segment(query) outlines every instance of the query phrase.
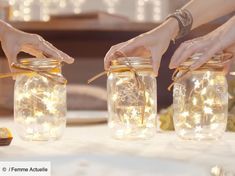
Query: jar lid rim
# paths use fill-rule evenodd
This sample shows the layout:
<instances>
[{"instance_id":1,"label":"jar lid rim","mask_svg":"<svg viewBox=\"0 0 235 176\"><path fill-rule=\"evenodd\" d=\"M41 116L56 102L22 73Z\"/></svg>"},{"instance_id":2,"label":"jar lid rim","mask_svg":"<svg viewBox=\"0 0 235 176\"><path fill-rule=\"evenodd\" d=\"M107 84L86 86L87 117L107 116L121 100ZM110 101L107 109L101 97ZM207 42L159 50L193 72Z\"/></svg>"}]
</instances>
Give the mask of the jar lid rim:
<instances>
[{"instance_id":1,"label":"jar lid rim","mask_svg":"<svg viewBox=\"0 0 235 176\"><path fill-rule=\"evenodd\" d=\"M53 58L22 58L24 59L20 59L19 62L21 64L26 66L35 67L46 67L44 68L48 67L46 68L50 67L49 68L53 67L57 67L61 66L61 62L57 59Z\"/></svg>"},{"instance_id":2,"label":"jar lid rim","mask_svg":"<svg viewBox=\"0 0 235 176\"><path fill-rule=\"evenodd\" d=\"M129 64L129 65L134 66L151 66L151 58L135 57L118 57L120 58L111 61L111 66L125 66Z\"/></svg>"},{"instance_id":3,"label":"jar lid rim","mask_svg":"<svg viewBox=\"0 0 235 176\"><path fill-rule=\"evenodd\" d=\"M230 53L217 53L213 55L202 67L205 66L214 65L221 66L219 65L223 66L225 62L226 62L232 58L234 56ZM189 66L201 58L202 55L203 57L203 53L195 53L184 62L180 65L184 67L186 66Z\"/></svg>"}]
</instances>

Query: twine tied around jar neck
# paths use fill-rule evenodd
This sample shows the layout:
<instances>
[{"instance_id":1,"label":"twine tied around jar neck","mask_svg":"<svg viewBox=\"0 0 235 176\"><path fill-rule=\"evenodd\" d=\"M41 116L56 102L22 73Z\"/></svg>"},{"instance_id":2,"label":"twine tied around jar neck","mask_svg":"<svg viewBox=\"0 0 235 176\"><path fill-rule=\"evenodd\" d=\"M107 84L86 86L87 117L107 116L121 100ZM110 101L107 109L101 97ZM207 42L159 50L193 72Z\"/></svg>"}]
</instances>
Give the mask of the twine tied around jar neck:
<instances>
[{"instance_id":1,"label":"twine tied around jar neck","mask_svg":"<svg viewBox=\"0 0 235 176\"><path fill-rule=\"evenodd\" d=\"M31 66L26 66L20 63L12 63L11 67L20 71L8 73L2 73L0 74L0 78L14 77L15 76L21 75L25 75L29 74L34 73L38 74L50 80L60 84L66 84L67 82L67 80L61 75L54 72L53 74L53 69L56 69L56 67L52 68L45 69L41 69Z\"/></svg>"},{"instance_id":2,"label":"twine tied around jar neck","mask_svg":"<svg viewBox=\"0 0 235 176\"><path fill-rule=\"evenodd\" d=\"M90 79L88 80L88 84L92 82L102 76L112 74L110 73L119 72L129 72L133 73L134 77L135 83L139 91L140 90L143 94L144 103L141 107L141 124L145 123L144 122L145 111L146 103L146 88L144 83L138 73L140 71L150 71L153 69L147 68L134 68L129 60L129 59L126 54L120 51L116 51L115 54L116 55L122 57L124 57L125 61L126 61L125 66L126 67L118 68L111 68L110 66L109 70L104 71L96 75Z\"/></svg>"},{"instance_id":3,"label":"twine tied around jar neck","mask_svg":"<svg viewBox=\"0 0 235 176\"><path fill-rule=\"evenodd\" d=\"M212 57L212 59L207 62L197 69L196 70L196 71L205 70L212 70L223 71L225 64L231 61L233 57L233 54L228 52L227 53L217 54ZM198 54L202 55L200 54L202 53L198 53L197 54L195 55L191 56L191 57L177 68L175 70L172 75L172 83L168 86L168 90L169 92L174 85L174 84L182 80L191 72L195 71L195 70L191 70L190 67L194 60L194 57L198 57ZM179 73L181 74L178 74Z\"/></svg>"}]
</instances>

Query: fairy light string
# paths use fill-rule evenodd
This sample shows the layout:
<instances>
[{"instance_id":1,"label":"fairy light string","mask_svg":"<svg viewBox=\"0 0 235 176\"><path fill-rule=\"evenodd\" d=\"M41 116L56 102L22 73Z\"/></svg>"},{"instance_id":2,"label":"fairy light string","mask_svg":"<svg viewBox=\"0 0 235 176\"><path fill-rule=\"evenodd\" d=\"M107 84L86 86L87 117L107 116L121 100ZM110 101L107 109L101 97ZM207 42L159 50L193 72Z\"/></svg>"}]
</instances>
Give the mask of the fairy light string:
<instances>
[{"instance_id":1,"label":"fairy light string","mask_svg":"<svg viewBox=\"0 0 235 176\"><path fill-rule=\"evenodd\" d=\"M143 96L143 104L141 107L141 122L142 126L144 123L145 111L146 103L147 105L146 98L146 88L144 83L141 77L138 73L138 72L145 71L152 71L152 69L148 68L134 68L128 58L127 55L120 51L116 51L115 54L115 55L120 57L124 57L125 61L126 61L125 66L126 67L118 68L111 68L110 66L109 70L104 71L96 75L90 79L88 80L88 84L92 82L102 76L106 75L110 75L111 73L118 72L129 72L133 73L134 77L135 83L139 91L142 92Z\"/></svg>"},{"instance_id":2,"label":"fairy light string","mask_svg":"<svg viewBox=\"0 0 235 176\"><path fill-rule=\"evenodd\" d=\"M225 53L221 54L218 54L214 56L207 62L199 68L191 71L190 67L197 59L192 57L179 66L175 71L172 76L173 83L168 87L169 91L171 87L174 86L174 120L176 130L179 135L184 138L189 139L194 139L211 138L219 136L225 127L226 123L227 99L227 86L225 75L225 67L231 60L233 56L231 53ZM212 133L213 130L216 130L216 133Z\"/></svg>"}]
</instances>

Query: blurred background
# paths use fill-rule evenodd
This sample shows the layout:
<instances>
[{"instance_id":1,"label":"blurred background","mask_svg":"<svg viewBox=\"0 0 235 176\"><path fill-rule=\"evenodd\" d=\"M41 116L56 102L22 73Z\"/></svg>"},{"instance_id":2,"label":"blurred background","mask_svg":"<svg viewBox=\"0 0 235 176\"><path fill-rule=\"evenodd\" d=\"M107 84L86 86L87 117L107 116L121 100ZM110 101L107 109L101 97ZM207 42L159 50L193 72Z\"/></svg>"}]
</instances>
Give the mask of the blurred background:
<instances>
[{"instance_id":1,"label":"blurred background","mask_svg":"<svg viewBox=\"0 0 235 176\"><path fill-rule=\"evenodd\" d=\"M83 12L92 11L103 11L108 13L121 15L127 17L133 21L149 21L156 22L160 21L170 12L183 5L188 0L126 0L2 0L2 6L10 6L12 12L11 16L11 20L24 21L30 21L34 20L45 21L49 21L51 15L64 14L78 14Z\"/></svg>"},{"instance_id":2,"label":"blurred background","mask_svg":"<svg viewBox=\"0 0 235 176\"><path fill-rule=\"evenodd\" d=\"M106 76L87 86L87 80L99 72L103 71L103 59L105 54L112 45L125 41L142 33L150 30L156 27L165 19L168 14L173 12L189 1L187 0L0 0L0 19L7 21L15 27L21 30L32 33L36 33L40 35L57 47L77 59L73 65L64 65L63 72L69 82L68 87L68 108L74 110L106 110ZM169 60L174 51L182 41L205 34L214 29L224 22L228 16L205 25L193 31L186 37L178 41L174 44L172 43L163 57L158 80L158 110L169 106L172 102L172 92L167 91L167 87L171 82L171 77L172 71L168 69ZM13 105L13 86L14 82L10 79L0 79L0 98L1 114L5 114L12 113ZM1 50L0 55L0 72L8 72L8 66L3 52ZM25 55L21 55L18 57L25 57Z\"/></svg>"}]
</instances>

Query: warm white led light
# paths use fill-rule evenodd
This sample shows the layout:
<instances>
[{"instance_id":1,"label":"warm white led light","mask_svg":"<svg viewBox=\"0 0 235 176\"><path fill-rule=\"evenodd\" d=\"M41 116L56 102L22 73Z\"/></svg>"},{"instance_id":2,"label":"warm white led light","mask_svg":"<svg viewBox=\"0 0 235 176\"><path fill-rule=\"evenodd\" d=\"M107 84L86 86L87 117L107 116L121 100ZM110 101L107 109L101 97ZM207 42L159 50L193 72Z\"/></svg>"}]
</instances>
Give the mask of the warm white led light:
<instances>
[{"instance_id":1,"label":"warm white led light","mask_svg":"<svg viewBox=\"0 0 235 176\"><path fill-rule=\"evenodd\" d=\"M204 108L204 112L207 114L212 114L213 112L212 108L205 106Z\"/></svg>"},{"instance_id":2,"label":"warm white led light","mask_svg":"<svg viewBox=\"0 0 235 176\"><path fill-rule=\"evenodd\" d=\"M211 105L210 106L214 104L214 99L210 98L209 98L205 100L205 104Z\"/></svg>"},{"instance_id":3,"label":"warm white led light","mask_svg":"<svg viewBox=\"0 0 235 176\"><path fill-rule=\"evenodd\" d=\"M184 117L188 117L189 116L189 112L187 111L186 111L182 113L183 118Z\"/></svg>"},{"instance_id":4,"label":"warm white led light","mask_svg":"<svg viewBox=\"0 0 235 176\"><path fill-rule=\"evenodd\" d=\"M179 135L185 139L196 139L200 140L205 139L216 139L220 137L224 132L226 128L228 102L226 98L228 94L227 89L227 82L225 77L223 73L202 70L197 70L196 72L192 71L190 78L190 75L186 78L183 79L174 85L174 124L176 131ZM185 130L187 133L183 133Z\"/></svg>"},{"instance_id":5,"label":"warm white led light","mask_svg":"<svg viewBox=\"0 0 235 176\"><path fill-rule=\"evenodd\" d=\"M107 8L107 11L110 13L115 13L115 7L119 1L120 0L104 0L102 1L106 4Z\"/></svg>"},{"instance_id":6,"label":"warm white led light","mask_svg":"<svg viewBox=\"0 0 235 176\"><path fill-rule=\"evenodd\" d=\"M193 97L192 103L194 104L192 105L197 105L197 98Z\"/></svg>"},{"instance_id":7,"label":"warm white led light","mask_svg":"<svg viewBox=\"0 0 235 176\"><path fill-rule=\"evenodd\" d=\"M146 3L151 3L153 6L153 20L156 21L162 20L161 19L161 15L162 11L161 6L161 0L138 0L136 4L137 5L136 10L137 8L137 14L136 14L138 22L139 21L144 21L146 18L146 13L145 15L146 10L145 7Z\"/></svg>"}]
</instances>

